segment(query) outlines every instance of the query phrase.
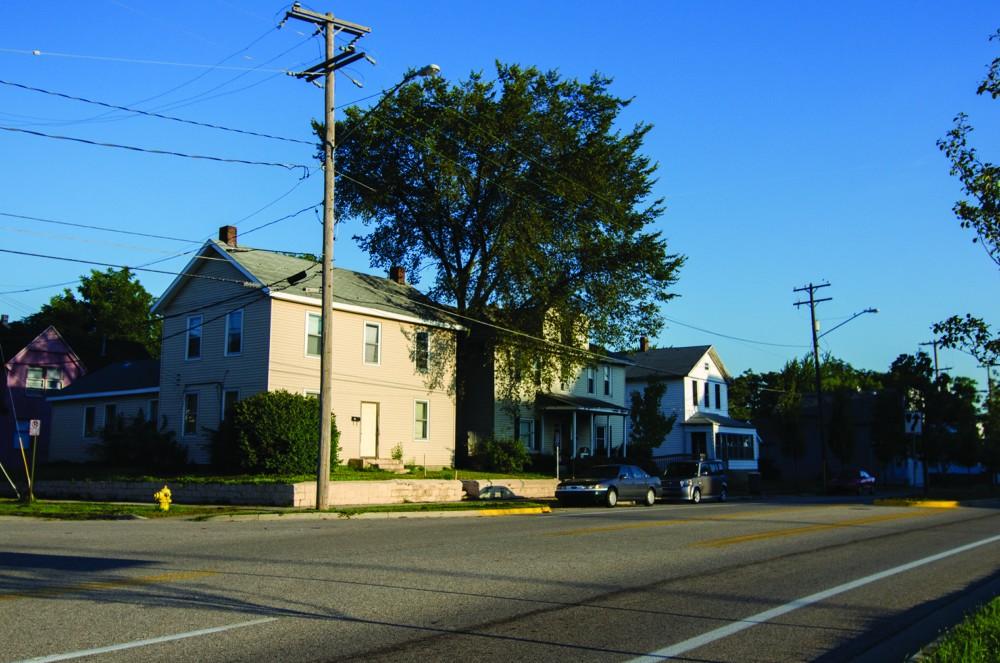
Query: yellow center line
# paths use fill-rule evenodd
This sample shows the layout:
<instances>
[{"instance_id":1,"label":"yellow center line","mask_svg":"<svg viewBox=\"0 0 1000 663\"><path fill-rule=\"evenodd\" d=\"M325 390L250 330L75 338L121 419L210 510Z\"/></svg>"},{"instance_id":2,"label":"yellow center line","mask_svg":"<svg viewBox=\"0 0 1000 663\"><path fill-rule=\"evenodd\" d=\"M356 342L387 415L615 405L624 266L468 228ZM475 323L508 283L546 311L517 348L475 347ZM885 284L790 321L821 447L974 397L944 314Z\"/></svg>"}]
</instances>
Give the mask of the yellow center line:
<instances>
[{"instance_id":1,"label":"yellow center line","mask_svg":"<svg viewBox=\"0 0 1000 663\"><path fill-rule=\"evenodd\" d=\"M72 584L55 586L8 593L0 594L0 602L31 598L50 598L76 592L86 592L108 590L168 583L195 579L213 575L218 572L202 570L200 571L190 571L170 572L146 576L96 581L88 581Z\"/></svg>"},{"instance_id":2,"label":"yellow center line","mask_svg":"<svg viewBox=\"0 0 1000 663\"><path fill-rule=\"evenodd\" d=\"M931 511L915 511L910 512L880 515L829 523L811 525L730 537L708 540L692 544L696 547L723 547L742 543L807 534L841 528L860 526L901 519L933 515Z\"/></svg>"}]
</instances>

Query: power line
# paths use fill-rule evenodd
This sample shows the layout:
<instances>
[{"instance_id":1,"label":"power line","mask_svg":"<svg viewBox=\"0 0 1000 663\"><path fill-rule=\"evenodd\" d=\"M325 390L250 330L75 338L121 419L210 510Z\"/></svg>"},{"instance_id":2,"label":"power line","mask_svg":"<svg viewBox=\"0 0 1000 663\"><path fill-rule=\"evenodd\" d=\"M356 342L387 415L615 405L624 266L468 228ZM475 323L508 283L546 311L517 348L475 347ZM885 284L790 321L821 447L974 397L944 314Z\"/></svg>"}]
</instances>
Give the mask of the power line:
<instances>
[{"instance_id":1,"label":"power line","mask_svg":"<svg viewBox=\"0 0 1000 663\"><path fill-rule=\"evenodd\" d=\"M308 141L247 130L233 128L220 125L171 116L90 99L0 79L0 84L25 90L108 108L160 119L240 134L306 145L315 146L317 141Z\"/></svg>"},{"instance_id":2,"label":"power line","mask_svg":"<svg viewBox=\"0 0 1000 663\"><path fill-rule=\"evenodd\" d=\"M139 152L173 156L201 160L207 160L226 163L278 167L288 170L302 169L304 172L303 179L309 175L310 168L304 165L225 158L209 155L197 155L158 149L99 142L86 139L56 135L20 128L0 126L0 130L27 134L39 137L82 143L94 146L129 150Z\"/></svg>"},{"instance_id":3,"label":"power line","mask_svg":"<svg viewBox=\"0 0 1000 663\"><path fill-rule=\"evenodd\" d=\"M0 216L51 224L117 233L128 235L156 239L160 239L188 243L201 244L204 240L194 240L183 238L153 234L108 227L48 219L40 217L10 213L8 212L0 212Z\"/></svg>"},{"instance_id":4,"label":"power line","mask_svg":"<svg viewBox=\"0 0 1000 663\"><path fill-rule=\"evenodd\" d=\"M234 283L242 285L251 284L247 281L206 275L167 271L142 267L130 267L126 265L115 264L70 257L19 251L0 248L0 253L2 253L55 260L113 268L132 271L142 271L177 276L187 276L209 280ZM255 283L252 287L258 287Z\"/></svg>"},{"instance_id":5,"label":"power line","mask_svg":"<svg viewBox=\"0 0 1000 663\"><path fill-rule=\"evenodd\" d=\"M733 336L688 324L675 319L663 316L664 320L705 333L733 340L752 344L775 347L792 348L807 348L807 345L785 344L775 343L756 340Z\"/></svg>"},{"instance_id":6,"label":"power line","mask_svg":"<svg viewBox=\"0 0 1000 663\"><path fill-rule=\"evenodd\" d=\"M36 50L0 48L0 52L27 55L38 57L44 56L101 61L119 62L124 63L209 69L210 70L228 70L248 72L261 71L265 73L285 73L285 70L269 69L263 69L259 67L250 67L228 66L217 64L191 63L110 56L101 56Z\"/></svg>"}]
</instances>

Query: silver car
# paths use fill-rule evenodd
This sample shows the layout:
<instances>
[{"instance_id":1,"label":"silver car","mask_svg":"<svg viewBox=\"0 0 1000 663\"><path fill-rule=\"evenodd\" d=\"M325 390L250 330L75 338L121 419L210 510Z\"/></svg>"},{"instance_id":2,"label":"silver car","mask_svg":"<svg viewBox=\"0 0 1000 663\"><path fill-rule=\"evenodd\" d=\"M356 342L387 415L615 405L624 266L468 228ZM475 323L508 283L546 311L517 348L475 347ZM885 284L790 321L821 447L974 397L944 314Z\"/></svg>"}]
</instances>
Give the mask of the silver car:
<instances>
[{"instance_id":1,"label":"silver car","mask_svg":"<svg viewBox=\"0 0 1000 663\"><path fill-rule=\"evenodd\" d=\"M639 467L630 465L598 465L581 472L580 476L562 481L556 488L555 495L561 504L578 503L595 503L613 507L621 500L629 500L651 507L659 495L660 479L647 473Z\"/></svg>"},{"instance_id":2,"label":"silver car","mask_svg":"<svg viewBox=\"0 0 1000 663\"><path fill-rule=\"evenodd\" d=\"M665 499L679 499L699 504L703 499L716 499L726 501L728 494L728 480L722 460L676 460L668 463L662 477L662 494Z\"/></svg>"}]
</instances>

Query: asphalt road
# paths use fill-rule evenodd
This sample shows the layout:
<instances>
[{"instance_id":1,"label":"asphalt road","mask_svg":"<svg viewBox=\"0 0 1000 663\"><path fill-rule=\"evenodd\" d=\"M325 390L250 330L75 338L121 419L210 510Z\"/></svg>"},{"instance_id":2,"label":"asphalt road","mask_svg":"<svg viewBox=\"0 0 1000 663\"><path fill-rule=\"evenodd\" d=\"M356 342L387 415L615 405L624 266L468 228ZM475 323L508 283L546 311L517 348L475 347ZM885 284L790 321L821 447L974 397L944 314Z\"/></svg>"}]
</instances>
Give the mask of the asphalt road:
<instances>
[{"instance_id":1,"label":"asphalt road","mask_svg":"<svg viewBox=\"0 0 1000 663\"><path fill-rule=\"evenodd\" d=\"M784 502L563 509L549 515L490 518L207 522L167 521L67 522L0 518L0 661L84 659L90 661L437 661L613 661L681 659L701 661L902 660L975 601L1000 593L1000 503L946 510L872 506L863 502Z\"/></svg>"}]
</instances>

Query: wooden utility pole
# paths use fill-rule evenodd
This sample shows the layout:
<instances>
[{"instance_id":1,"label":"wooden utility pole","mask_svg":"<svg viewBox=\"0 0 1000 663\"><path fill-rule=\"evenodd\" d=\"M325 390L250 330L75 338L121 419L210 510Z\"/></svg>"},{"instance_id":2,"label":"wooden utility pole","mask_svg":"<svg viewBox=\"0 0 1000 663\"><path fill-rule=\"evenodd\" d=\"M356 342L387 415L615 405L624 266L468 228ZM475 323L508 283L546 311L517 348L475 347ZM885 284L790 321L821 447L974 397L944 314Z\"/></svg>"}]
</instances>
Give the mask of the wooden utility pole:
<instances>
[{"instance_id":1,"label":"wooden utility pole","mask_svg":"<svg viewBox=\"0 0 1000 663\"><path fill-rule=\"evenodd\" d=\"M807 286L793 289L793 292L808 292L809 296L808 301L801 301L793 304L797 307L808 304L810 308L811 318L813 353L815 372L815 386L817 402L817 427L819 438L821 457L822 490L826 493L827 485L827 464L826 441L824 429L824 413L822 393L820 360L818 348L818 326L816 318L815 308L818 303L832 300L832 298L815 298L815 291L824 287L829 287L829 283L815 285L810 282Z\"/></svg>"},{"instance_id":2,"label":"wooden utility pole","mask_svg":"<svg viewBox=\"0 0 1000 663\"><path fill-rule=\"evenodd\" d=\"M293 75L311 82L323 76L325 92L324 113L325 130L324 141L324 214L323 221L321 351L320 436L317 475L316 510L325 510L328 506L330 470L332 397L332 266L334 250L334 199L335 195L334 162L335 132L335 71L363 58L366 54L355 49L354 43L372 30L368 27L337 19L330 13L322 14L304 9L296 3L286 14L286 19L292 18L315 24L325 35L325 61ZM355 38L339 55L335 55L335 36L340 33L351 35Z\"/></svg>"}]
</instances>

